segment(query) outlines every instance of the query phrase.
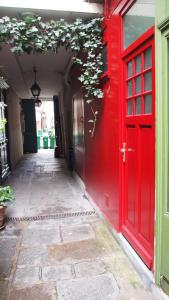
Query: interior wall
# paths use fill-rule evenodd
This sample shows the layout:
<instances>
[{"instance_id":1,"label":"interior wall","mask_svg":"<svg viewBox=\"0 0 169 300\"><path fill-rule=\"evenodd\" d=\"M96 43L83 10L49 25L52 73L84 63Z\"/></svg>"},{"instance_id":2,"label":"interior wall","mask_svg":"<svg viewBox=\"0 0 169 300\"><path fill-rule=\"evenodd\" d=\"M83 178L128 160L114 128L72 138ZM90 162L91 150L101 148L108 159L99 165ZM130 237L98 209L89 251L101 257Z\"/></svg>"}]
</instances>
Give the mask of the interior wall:
<instances>
[{"instance_id":1,"label":"interior wall","mask_svg":"<svg viewBox=\"0 0 169 300\"><path fill-rule=\"evenodd\" d=\"M61 90L59 94L60 115L61 127L62 131L63 145L63 153L65 157L68 164L69 166L69 161L70 149L72 146L72 93L71 86L63 82L63 85Z\"/></svg>"},{"instance_id":2,"label":"interior wall","mask_svg":"<svg viewBox=\"0 0 169 300\"><path fill-rule=\"evenodd\" d=\"M71 118L72 122L71 127L72 133L72 141L71 141L73 148L73 165L74 169L77 173L82 179L85 183L85 171L84 167L85 159L85 154L84 133L84 101L83 94L81 88L81 84L78 78L79 78L80 74L81 74L80 69L78 65L73 65L70 71L69 76L69 80L71 87L72 92L72 96L70 100L71 106Z\"/></svg>"},{"instance_id":3,"label":"interior wall","mask_svg":"<svg viewBox=\"0 0 169 300\"><path fill-rule=\"evenodd\" d=\"M81 91L78 91L73 97L73 138L74 158L74 168L75 170L82 179L84 182L84 157L85 153L84 140L84 102L83 95Z\"/></svg>"},{"instance_id":4,"label":"interior wall","mask_svg":"<svg viewBox=\"0 0 169 300\"><path fill-rule=\"evenodd\" d=\"M22 140L21 123L20 117L21 113L20 100L12 89L11 87L7 92L7 108L8 118L9 138L10 158L11 166L12 170L14 168L21 158L23 154L23 144Z\"/></svg>"}]
</instances>

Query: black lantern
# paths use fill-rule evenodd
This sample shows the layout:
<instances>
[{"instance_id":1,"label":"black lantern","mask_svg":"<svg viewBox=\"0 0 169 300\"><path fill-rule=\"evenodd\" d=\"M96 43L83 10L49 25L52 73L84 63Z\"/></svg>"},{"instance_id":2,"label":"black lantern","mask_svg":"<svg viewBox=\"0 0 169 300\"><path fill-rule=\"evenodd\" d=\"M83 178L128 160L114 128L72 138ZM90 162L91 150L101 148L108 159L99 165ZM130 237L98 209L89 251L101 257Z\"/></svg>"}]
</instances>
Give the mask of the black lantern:
<instances>
[{"instance_id":1,"label":"black lantern","mask_svg":"<svg viewBox=\"0 0 169 300\"><path fill-rule=\"evenodd\" d=\"M35 67L34 66L33 71L35 74L35 81L31 88L31 90L33 97L38 97L40 95L41 89L37 83L36 80L36 75L37 71Z\"/></svg>"},{"instance_id":2,"label":"black lantern","mask_svg":"<svg viewBox=\"0 0 169 300\"><path fill-rule=\"evenodd\" d=\"M36 107L40 107L42 103L42 101L37 97L35 101L35 105Z\"/></svg>"}]
</instances>

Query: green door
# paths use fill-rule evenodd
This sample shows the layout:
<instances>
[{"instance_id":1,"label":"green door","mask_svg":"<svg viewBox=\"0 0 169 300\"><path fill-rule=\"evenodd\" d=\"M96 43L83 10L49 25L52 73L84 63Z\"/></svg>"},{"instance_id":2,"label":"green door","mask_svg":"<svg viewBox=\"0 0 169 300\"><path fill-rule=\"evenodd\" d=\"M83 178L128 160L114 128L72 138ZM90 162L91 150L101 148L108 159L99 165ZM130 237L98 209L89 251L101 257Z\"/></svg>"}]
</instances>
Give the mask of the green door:
<instances>
[{"instance_id":1,"label":"green door","mask_svg":"<svg viewBox=\"0 0 169 300\"><path fill-rule=\"evenodd\" d=\"M160 23L156 31L156 80L157 87L156 92L156 101L157 105L156 110L156 177L156 238L155 236L156 244L156 254L155 252L156 260L155 270L156 274L156 281L165 292L169 295L169 19L164 22Z\"/></svg>"},{"instance_id":2,"label":"green door","mask_svg":"<svg viewBox=\"0 0 169 300\"><path fill-rule=\"evenodd\" d=\"M35 105L34 99L22 99L21 102L21 104L24 116L24 146L23 144L24 153L36 153L37 151L37 141L36 124Z\"/></svg>"}]
</instances>

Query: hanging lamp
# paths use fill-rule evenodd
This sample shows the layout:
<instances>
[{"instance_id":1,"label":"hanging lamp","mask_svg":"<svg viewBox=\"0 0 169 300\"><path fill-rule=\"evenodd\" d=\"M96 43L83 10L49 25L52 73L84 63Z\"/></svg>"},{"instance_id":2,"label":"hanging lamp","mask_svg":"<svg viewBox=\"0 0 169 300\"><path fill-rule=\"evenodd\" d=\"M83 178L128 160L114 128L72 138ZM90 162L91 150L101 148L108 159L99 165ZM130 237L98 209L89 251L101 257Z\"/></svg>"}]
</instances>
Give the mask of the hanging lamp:
<instances>
[{"instance_id":1,"label":"hanging lamp","mask_svg":"<svg viewBox=\"0 0 169 300\"><path fill-rule=\"evenodd\" d=\"M33 97L39 97L41 90L41 89L37 83L36 80L36 75L37 71L35 66L33 69L33 71L35 75L33 76L35 76L34 79L34 83L31 88L31 90Z\"/></svg>"}]
</instances>

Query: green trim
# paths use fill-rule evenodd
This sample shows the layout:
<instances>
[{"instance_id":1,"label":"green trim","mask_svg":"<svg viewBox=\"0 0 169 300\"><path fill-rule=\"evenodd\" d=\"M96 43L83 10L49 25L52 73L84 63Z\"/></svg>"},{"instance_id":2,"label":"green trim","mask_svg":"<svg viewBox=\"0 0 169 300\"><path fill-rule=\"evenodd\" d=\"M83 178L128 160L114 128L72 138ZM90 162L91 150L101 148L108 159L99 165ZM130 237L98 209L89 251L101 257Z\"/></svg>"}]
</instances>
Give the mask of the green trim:
<instances>
[{"instance_id":1,"label":"green trim","mask_svg":"<svg viewBox=\"0 0 169 300\"><path fill-rule=\"evenodd\" d=\"M155 257L155 271L156 283L160 285L161 276L162 254L162 242L163 216L165 212L167 207L168 191L168 183L169 175L168 171L169 159L169 146L168 148L169 136L168 134L169 130L169 105L168 101L169 97L168 82L169 75L167 65L169 64L168 57L168 49L169 27L169 19L167 18L156 30L156 234Z\"/></svg>"}]
</instances>

